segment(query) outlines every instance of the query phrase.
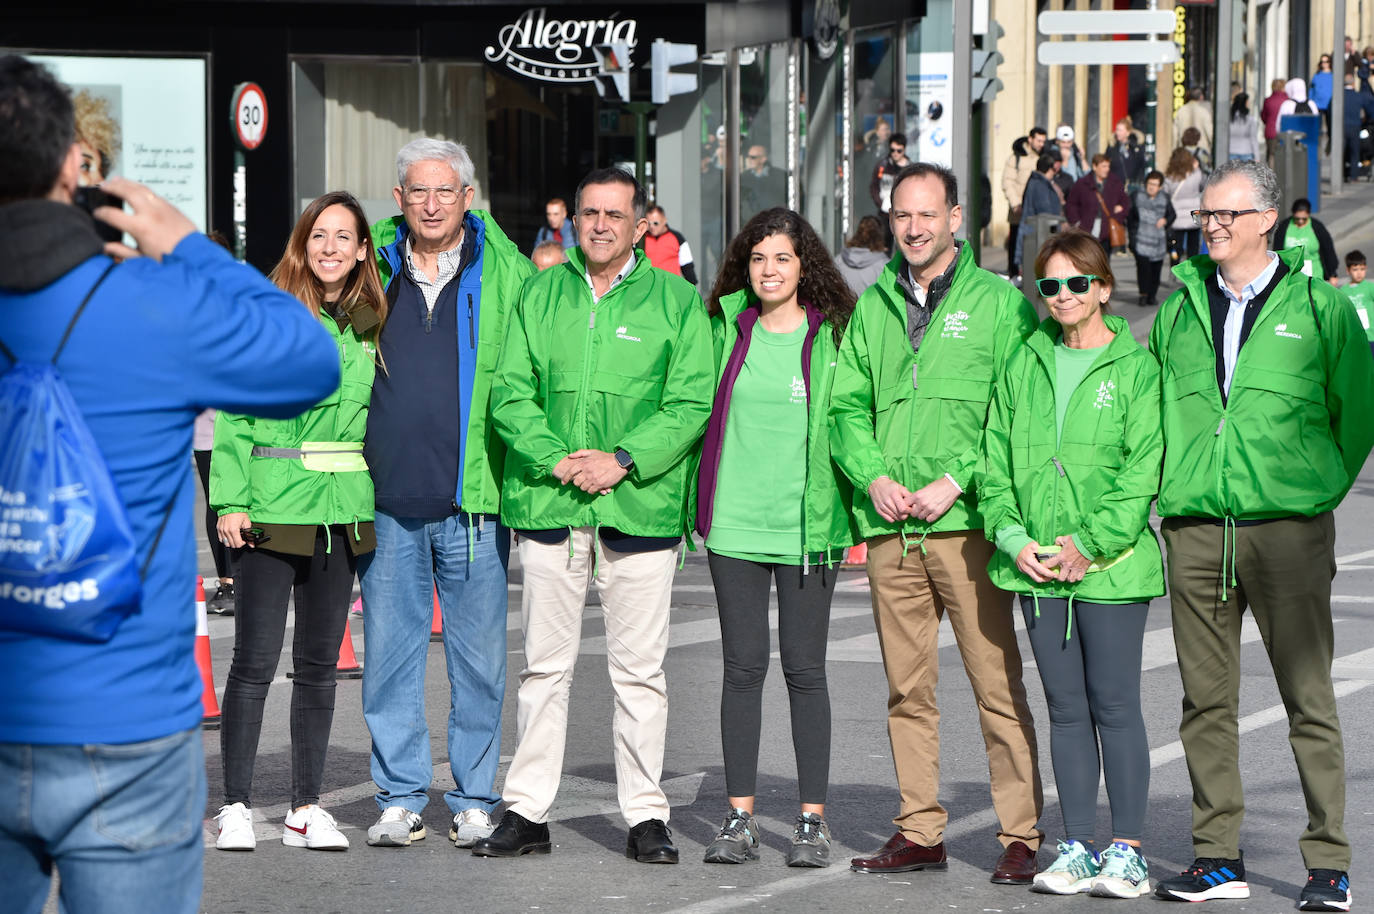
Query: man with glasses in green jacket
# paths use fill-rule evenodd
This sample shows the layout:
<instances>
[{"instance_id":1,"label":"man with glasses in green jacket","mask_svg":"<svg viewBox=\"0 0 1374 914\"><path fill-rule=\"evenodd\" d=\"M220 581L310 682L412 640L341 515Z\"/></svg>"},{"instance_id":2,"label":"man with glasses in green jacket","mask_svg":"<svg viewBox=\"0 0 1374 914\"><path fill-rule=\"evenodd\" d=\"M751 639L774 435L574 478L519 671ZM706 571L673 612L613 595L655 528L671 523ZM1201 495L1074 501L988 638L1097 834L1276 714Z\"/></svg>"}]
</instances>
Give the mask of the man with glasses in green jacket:
<instances>
[{"instance_id":1,"label":"man with glasses in green jacket","mask_svg":"<svg viewBox=\"0 0 1374 914\"><path fill-rule=\"evenodd\" d=\"M1367 408L1374 399L1374 369L1356 313L1329 284L1302 274L1302 251L1268 249L1280 195L1274 172L1257 162L1232 160L1208 176L1195 217L1210 251L1174 268L1183 286L1163 305L1150 335L1150 348L1161 363L1165 454L1157 508L1167 549L1174 636L1185 696L1179 731L1192 781L1194 865L1156 887L1159 898L1188 901L1249 897L1239 839L1244 807L1239 765L1238 702L1242 616L1249 607L1262 635L1290 723L1290 739L1306 800L1308 821L1298 844L1310 874L1299 900L1301 910L1349 910L1350 843L1344 828L1345 784L1343 746L1331 674L1334 645L1331 602L1335 538L1334 510L1353 484L1374 444Z\"/></svg>"}]
</instances>

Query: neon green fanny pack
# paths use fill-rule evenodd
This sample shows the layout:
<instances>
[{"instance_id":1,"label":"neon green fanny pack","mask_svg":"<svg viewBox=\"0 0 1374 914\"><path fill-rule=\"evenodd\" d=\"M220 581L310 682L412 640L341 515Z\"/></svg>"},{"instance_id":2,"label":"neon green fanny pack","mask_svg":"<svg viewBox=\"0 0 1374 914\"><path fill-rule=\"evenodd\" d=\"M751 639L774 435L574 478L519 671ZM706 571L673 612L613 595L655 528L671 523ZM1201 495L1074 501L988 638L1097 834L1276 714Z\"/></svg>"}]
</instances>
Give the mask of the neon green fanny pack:
<instances>
[{"instance_id":1,"label":"neon green fanny pack","mask_svg":"<svg viewBox=\"0 0 1374 914\"><path fill-rule=\"evenodd\" d=\"M369 470L363 455L363 442L305 442L298 448L275 448L254 446L251 453L252 457L283 459L299 459L305 469L314 472L357 472Z\"/></svg>"}]
</instances>

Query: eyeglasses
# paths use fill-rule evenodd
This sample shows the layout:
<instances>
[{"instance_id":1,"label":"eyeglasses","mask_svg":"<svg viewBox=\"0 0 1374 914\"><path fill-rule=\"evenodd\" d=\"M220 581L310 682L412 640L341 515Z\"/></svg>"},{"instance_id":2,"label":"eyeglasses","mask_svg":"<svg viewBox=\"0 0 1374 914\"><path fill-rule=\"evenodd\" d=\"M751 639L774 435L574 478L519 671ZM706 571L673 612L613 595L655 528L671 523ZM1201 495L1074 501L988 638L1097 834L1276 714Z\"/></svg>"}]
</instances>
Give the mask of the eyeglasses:
<instances>
[{"instance_id":1,"label":"eyeglasses","mask_svg":"<svg viewBox=\"0 0 1374 914\"><path fill-rule=\"evenodd\" d=\"M407 204L418 205L427 201L431 193L434 194L440 204L445 206L452 205L458 201L459 190L451 186L430 187L421 185L415 185L405 189L404 198Z\"/></svg>"},{"instance_id":2,"label":"eyeglasses","mask_svg":"<svg viewBox=\"0 0 1374 914\"><path fill-rule=\"evenodd\" d=\"M1069 276L1063 279L1053 278L1044 278L1037 280L1037 287L1041 295L1046 298L1052 298L1058 295L1062 284L1067 286L1070 292L1079 295L1087 293L1093 280L1101 279L1095 274Z\"/></svg>"},{"instance_id":3,"label":"eyeglasses","mask_svg":"<svg viewBox=\"0 0 1374 914\"><path fill-rule=\"evenodd\" d=\"M664 224L662 221L654 220L650 220L647 224L651 227L658 227Z\"/></svg>"},{"instance_id":4,"label":"eyeglasses","mask_svg":"<svg viewBox=\"0 0 1374 914\"><path fill-rule=\"evenodd\" d=\"M1209 218L1214 219L1218 226L1225 227L1229 226L1234 222L1235 218L1241 215L1258 213L1262 211L1254 208L1239 210L1217 210L1213 211L1203 210L1191 210L1191 215L1196 225L1204 228Z\"/></svg>"}]
</instances>

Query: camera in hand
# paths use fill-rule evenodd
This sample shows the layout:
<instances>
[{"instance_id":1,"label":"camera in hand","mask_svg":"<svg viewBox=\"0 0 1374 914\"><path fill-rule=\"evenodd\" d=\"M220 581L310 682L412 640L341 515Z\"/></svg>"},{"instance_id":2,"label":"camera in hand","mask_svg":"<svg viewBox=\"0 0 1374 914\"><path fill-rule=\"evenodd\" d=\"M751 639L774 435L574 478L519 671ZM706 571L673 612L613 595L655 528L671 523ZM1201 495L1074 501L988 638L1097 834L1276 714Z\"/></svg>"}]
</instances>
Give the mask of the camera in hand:
<instances>
[{"instance_id":1,"label":"camera in hand","mask_svg":"<svg viewBox=\"0 0 1374 914\"><path fill-rule=\"evenodd\" d=\"M122 231L94 217L95 210L103 205L122 209L124 205L123 199L107 192L98 187L79 186L73 196L73 204L91 215L98 235L104 242L119 241L124 237Z\"/></svg>"}]
</instances>

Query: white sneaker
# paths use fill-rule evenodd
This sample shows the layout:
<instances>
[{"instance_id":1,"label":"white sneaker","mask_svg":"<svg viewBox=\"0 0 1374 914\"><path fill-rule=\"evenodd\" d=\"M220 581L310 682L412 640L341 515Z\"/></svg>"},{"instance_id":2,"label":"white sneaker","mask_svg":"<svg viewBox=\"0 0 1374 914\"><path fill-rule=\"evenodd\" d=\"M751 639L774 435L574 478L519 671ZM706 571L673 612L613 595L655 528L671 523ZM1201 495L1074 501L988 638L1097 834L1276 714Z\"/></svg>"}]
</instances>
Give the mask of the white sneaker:
<instances>
[{"instance_id":1,"label":"white sneaker","mask_svg":"<svg viewBox=\"0 0 1374 914\"><path fill-rule=\"evenodd\" d=\"M216 848L220 850L233 851L253 851L256 846L256 839L253 829L252 811L240 802L222 806L215 818L218 825L218 834L216 840Z\"/></svg>"},{"instance_id":2,"label":"white sneaker","mask_svg":"<svg viewBox=\"0 0 1374 914\"><path fill-rule=\"evenodd\" d=\"M420 815L401 806L390 806L385 809L377 822L368 830L367 843L372 846L393 847L407 847L414 841L423 840L427 833Z\"/></svg>"},{"instance_id":3,"label":"white sneaker","mask_svg":"<svg viewBox=\"0 0 1374 914\"><path fill-rule=\"evenodd\" d=\"M469 808L455 815L448 839L454 842L456 847L463 848L471 847L478 841L489 837L495 828L489 813L479 808Z\"/></svg>"},{"instance_id":4,"label":"white sneaker","mask_svg":"<svg viewBox=\"0 0 1374 914\"><path fill-rule=\"evenodd\" d=\"M339 829L333 816L317 805L308 805L298 810L294 810L285 817L282 841L285 846L322 850L348 850L349 840Z\"/></svg>"}]
</instances>

